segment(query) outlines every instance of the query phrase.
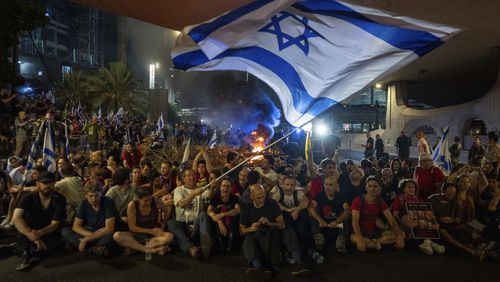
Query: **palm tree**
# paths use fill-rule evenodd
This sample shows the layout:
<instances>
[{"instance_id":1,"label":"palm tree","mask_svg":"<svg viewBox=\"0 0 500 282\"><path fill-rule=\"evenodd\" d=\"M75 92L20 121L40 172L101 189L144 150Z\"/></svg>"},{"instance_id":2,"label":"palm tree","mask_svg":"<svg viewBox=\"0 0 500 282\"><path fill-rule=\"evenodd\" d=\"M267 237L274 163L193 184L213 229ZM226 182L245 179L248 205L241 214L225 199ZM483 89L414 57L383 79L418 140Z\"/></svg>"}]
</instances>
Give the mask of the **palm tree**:
<instances>
[{"instance_id":1,"label":"palm tree","mask_svg":"<svg viewBox=\"0 0 500 282\"><path fill-rule=\"evenodd\" d=\"M125 111L135 114L139 114L144 116L147 110L147 105L146 92L138 90L139 82L135 78L132 72L129 71L124 63L120 62L110 63L109 68L101 68L98 73L90 78L92 95L89 95L90 100L94 109L101 107L103 113L114 111L115 112L121 107L123 107Z\"/></svg>"},{"instance_id":2,"label":"palm tree","mask_svg":"<svg viewBox=\"0 0 500 282\"><path fill-rule=\"evenodd\" d=\"M87 96L90 89L90 85L88 81L88 76L81 71L72 71L72 72L64 74L62 82L58 83L57 88L57 94L58 99L64 104L74 107L78 104L78 101L85 100L84 98Z\"/></svg>"}]
</instances>

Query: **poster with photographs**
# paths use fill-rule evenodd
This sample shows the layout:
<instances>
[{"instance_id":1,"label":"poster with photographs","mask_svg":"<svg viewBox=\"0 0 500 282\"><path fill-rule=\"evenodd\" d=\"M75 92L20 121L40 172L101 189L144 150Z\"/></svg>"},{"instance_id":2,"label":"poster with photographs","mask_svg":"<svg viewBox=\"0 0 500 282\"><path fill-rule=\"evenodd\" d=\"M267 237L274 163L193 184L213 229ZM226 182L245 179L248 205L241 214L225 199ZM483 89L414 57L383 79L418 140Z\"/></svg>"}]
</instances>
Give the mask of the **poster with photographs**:
<instances>
[{"instance_id":1,"label":"poster with photographs","mask_svg":"<svg viewBox=\"0 0 500 282\"><path fill-rule=\"evenodd\" d=\"M414 239L440 239L439 228L430 203L422 202L420 203L406 203L406 207L408 212L408 216L412 227L411 229L412 233Z\"/></svg>"}]
</instances>

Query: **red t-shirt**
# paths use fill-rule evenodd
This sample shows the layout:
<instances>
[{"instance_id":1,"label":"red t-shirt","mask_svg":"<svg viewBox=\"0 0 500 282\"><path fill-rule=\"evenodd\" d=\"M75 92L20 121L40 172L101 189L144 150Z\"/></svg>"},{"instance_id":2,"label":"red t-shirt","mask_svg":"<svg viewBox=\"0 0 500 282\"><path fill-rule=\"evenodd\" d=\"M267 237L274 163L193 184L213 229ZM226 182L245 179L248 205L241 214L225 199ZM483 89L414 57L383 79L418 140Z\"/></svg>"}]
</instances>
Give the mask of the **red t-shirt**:
<instances>
[{"instance_id":1,"label":"red t-shirt","mask_svg":"<svg viewBox=\"0 0 500 282\"><path fill-rule=\"evenodd\" d=\"M135 149L137 150L134 150L134 154L133 156L127 153L127 150L123 151L122 158L122 159L127 161L128 168L131 169L135 166L139 165L139 163L142 157L141 151L139 149Z\"/></svg>"},{"instance_id":2,"label":"red t-shirt","mask_svg":"<svg viewBox=\"0 0 500 282\"><path fill-rule=\"evenodd\" d=\"M392 210L394 211L398 211L399 215L397 216L402 217L407 214L407 209L406 211L405 204L408 203L414 203L423 202L421 198L416 195L414 196L409 196L399 195L399 196L395 198L392 204Z\"/></svg>"},{"instance_id":3,"label":"red t-shirt","mask_svg":"<svg viewBox=\"0 0 500 282\"><path fill-rule=\"evenodd\" d=\"M418 188L417 194L421 198L425 200L430 196L434 194L438 193L438 189L436 187L435 183L442 183L445 181L445 177L443 173L438 167L433 167L429 170L425 170L422 166L417 166L415 172L415 178L417 182Z\"/></svg>"},{"instance_id":4,"label":"red t-shirt","mask_svg":"<svg viewBox=\"0 0 500 282\"><path fill-rule=\"evenodd\" d=\"M379 214L380 213L388 209L388 207L384 200L380 198L373 203L368 203L365 198L364 209L363 213L360 211L361 207L361 197L357 196L352 202L351 209L360 212L360 216L359 223L363 236L371 237L374 230L376 226L376 220ZM381 201L378 206L376 201Z\"/></svg>"},{"instance_id":5,"label":"red t-shirt","mask_svg":"<svg viewBox=\"0 0 500 282\"><path fill-rule=\"evenodd\" d=\"M308 194L309 200L314 200L317 194L318 194L323 191L323 178L321 175L317 174L315 178L311 181L311 186L310 190Z\"/></svg>"}]
</instances>

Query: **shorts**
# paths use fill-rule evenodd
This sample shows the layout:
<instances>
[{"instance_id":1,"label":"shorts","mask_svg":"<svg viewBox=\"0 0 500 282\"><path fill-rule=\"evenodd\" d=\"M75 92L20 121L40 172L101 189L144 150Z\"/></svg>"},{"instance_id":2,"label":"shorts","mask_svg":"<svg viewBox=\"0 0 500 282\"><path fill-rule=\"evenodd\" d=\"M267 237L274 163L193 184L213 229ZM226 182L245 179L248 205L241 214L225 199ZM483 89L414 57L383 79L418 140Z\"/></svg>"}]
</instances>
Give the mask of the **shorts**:
<instances>
[{"instance_id":1,"label":"shorts","mask_svg":"<svg viewBox=\"0 0 500 282\"><path fill-rule=\"evenodd\" d=\"M145 233L137 233L131 232L132 235L135 240L140 243L143 244L150 240L150 239L154 237L153 235Z\"/></svg>"}]
</instances>

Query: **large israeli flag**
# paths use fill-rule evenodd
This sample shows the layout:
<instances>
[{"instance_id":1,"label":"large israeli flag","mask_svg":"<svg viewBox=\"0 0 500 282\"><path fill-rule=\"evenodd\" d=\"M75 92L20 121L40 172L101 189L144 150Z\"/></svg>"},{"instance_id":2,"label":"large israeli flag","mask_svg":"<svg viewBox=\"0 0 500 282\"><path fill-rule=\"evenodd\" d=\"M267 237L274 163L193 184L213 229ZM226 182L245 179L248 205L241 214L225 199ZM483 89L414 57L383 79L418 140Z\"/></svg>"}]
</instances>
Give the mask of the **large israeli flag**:
<instances>
[{"instance_id":1,"label":"large israeli flag","mask_svg":"<svg viewBox=\"0 0 500 282\"><path fill-rule=\"evenodd\" d=\"M458 33L458 29L390 14L386 12L333 0L278 1L262 0L254 2L202 24L185 28L179 37L172 55L174 64L177 69L188 71L230 70L247 71L267 83L278 94L286 118L293 126L301 126L328 108L441 45L445 40Z\"/></svg>"}]
</instances>

